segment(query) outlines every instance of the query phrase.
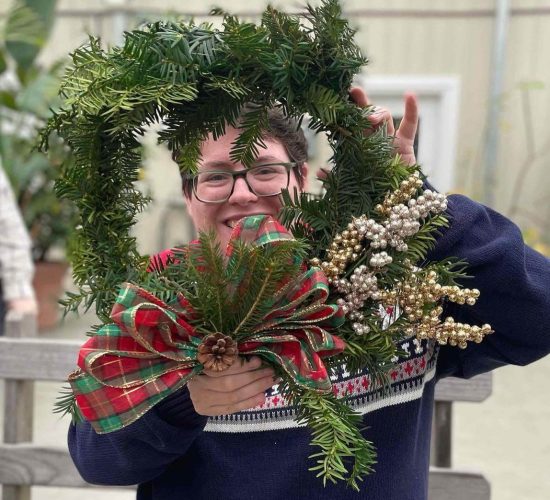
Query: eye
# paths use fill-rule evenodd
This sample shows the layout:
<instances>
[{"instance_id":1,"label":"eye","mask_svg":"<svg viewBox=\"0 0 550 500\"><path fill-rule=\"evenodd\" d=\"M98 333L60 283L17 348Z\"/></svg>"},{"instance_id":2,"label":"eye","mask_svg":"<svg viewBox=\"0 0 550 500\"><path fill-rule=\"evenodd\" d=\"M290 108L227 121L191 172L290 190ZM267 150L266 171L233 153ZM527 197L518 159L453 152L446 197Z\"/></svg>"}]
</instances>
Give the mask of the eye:
<instances>
[{"instance_id":1,"label":"eye","mask_svg":"<svg viewBox=\"0 0 550 500\"><path fill-rule=\"evenodd\" d=\"M254 179L259 180L270 180L282 176L286 176L286 169L284 165L278 164L272 165L261 165L254 167L250 170L250 174Z\"/></svg>"},{"instance_id":2,"label":"eye","mask_svg":"<svg viewBox=\"0 0 550 500\"><path fill-rule=\"evenodd\" d=\"M198 183L203 184L207 183L210 184L221 184L227 182L231 177L231 175L226 173L220 172L204 172L198 175Z\"/></svg>"},{"instance_id":3,"label":"eye","mask_svg":"<svg viewBox=\"0 0 550 500\"><path fill-rule=\"evenodd\" d=\"M261 166L255 168L253 173L255 174L253 175L271 175L277 173L277 169L273 167L267 166Z\"/></svg>"}]
</instances>

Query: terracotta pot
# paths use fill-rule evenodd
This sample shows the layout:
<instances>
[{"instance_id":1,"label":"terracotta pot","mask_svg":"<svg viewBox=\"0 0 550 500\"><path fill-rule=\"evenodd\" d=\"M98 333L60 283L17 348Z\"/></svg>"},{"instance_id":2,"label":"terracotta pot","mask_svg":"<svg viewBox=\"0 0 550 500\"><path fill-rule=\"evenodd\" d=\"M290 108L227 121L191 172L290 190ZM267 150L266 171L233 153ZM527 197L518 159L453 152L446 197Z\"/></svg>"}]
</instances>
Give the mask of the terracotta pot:
<instances>
[{"instance_id":1,"label":"terracotta pot","mask_svg":"<svg viewBox=\"0 0 550 500\"><path fill-rule=\"evenodd\" d=\"M39 262L35 264L35 272L33 284L37 299L38 305L38 315L37 322L38 330L47 330L56 327L60 319L62 309L58 302L62 294L64 278L69 265L65 262Z\"/></svg>"}]
</instances>

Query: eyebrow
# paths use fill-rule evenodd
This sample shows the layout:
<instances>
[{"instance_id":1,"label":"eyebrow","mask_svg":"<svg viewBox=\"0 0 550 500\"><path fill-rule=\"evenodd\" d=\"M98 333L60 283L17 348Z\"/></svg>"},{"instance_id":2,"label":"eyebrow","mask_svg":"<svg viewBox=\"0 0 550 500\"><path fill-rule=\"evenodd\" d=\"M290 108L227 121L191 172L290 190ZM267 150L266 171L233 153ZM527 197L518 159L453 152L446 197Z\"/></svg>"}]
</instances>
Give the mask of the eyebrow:
<instances>
[{"instance_id":1,"label":"eyebrow","mask_svg":"<svg viewBox=\"0 0 550 500\"><path fill-rule=\"evenodd\" d=\"M214 160L208 162L204 164L204 168L208 169L225 168L233 166L234 164L233 162L226 160ZM286 163L286 161L284 161L279 158L272 155L268 155L264 156L260 156L255 160L254 164L260 164L277 162L281 162Z\"/></svg>"}]
</instances>

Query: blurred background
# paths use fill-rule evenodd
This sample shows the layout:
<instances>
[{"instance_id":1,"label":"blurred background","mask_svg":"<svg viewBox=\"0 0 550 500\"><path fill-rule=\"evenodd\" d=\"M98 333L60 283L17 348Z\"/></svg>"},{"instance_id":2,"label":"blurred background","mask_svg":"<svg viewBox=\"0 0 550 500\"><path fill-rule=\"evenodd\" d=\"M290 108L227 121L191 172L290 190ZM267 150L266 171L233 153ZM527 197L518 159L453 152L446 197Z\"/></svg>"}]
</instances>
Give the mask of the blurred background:
<instances>
[{"instance_id":1,"label":"blurred background","mask_svg":"<svg viewBox=\"0 0 550 500\"><path fill-rule=\"evenodd\" d=\"M356 40L371 62L357 79L373 103L389 108L398 122L402 112L402 93L414 90L420 101L420 124L417 145L419 162L439 191L463 193L498 210L518 223L529 245L550 256L550 0L348 0L343 3L344 13L357 30ZM156 18L192 18L217 24L221 18L207 15L214 4L251 21L257 20L266 3L247 0L219 0L214 3L165 0L79 0L0 0L0 161L9 178L33 242L33 254L37 271L34 283L40 301L40 336L82 338L94 317L67 318L61 325L53 277L56 272L59 289L71 289L70 272L63 256L66 237L74 227L74 213L51 195L52 183L59 165L71 157L61 143L46 157L31 151L36 128L58 104L55 93L70 51L86 42L89 34L101 37L104 46L120 44L124 31ZM508 367L495 372L492 397L482 405L455 404L453 465L482 470L491 482L494 500L542 500L550 498L550 434L546 425L550 418L550 400L545 379L550 375L550 360L543 360L524 369ZM145 139L141 187L155 199L134 227L141 254L152 254L194 236L182 202L177 169L168 152L156 145L153 130ZM50 444L63 442L68 422L50 413L58 388L56 384L36 383L35 441ZM33 487L33 500L107 498L121 500L135 497L131 492L92 492ZM41 23L22 40L10 36L20 19L10 14L18 3L34 9ZM316 168L326 165L330 154L321 137L309 137L313 187ZM278 1L273 4L293 13L304 10L296 1Z\"/></svg>"}]
</instances>

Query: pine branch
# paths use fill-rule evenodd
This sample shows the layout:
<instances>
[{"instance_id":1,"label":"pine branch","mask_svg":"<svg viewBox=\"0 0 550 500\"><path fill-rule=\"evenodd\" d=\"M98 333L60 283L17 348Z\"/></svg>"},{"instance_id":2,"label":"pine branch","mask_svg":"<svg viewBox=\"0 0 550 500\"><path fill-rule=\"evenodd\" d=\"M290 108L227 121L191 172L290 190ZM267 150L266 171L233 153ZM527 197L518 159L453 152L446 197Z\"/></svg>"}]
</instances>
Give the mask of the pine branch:
<instances>
[{"instance_id":1,"label":"pine branch","mask_svg":"<svg viewBox=\"0 0 550 500\"><path fill-rule=\"evenodd\" d=\"M266 299L265 293L272 276L273 270L268 268L264 277L261 283L261 287L256 299L250 308L248 312L241 322L237 326L233 331L232 334L238 338L239 332L243 326L245 326L258 307L261 301Z\"/></svg>"},{"instance_id":2,"label":"pine branch","mask_svg":"<svg viewBox=\"0 0 550 500\"><path fill-rule=\"evenodd\" d=\"M66 105L52 117L42 134L41 147L48 150L51 133L57 132L73 150L75 160L56 184L57 195L75 201L80 215L80 225L71 244L70 257L78 290L63 299L67 311L94 306L101 321L107 322L121 282L141 284L167 303L182 293L201 317L194 325L199 333L228 332L245 339L272 309L282 286L301 273L300 265L305 257L325 259L336 235L344 231L355 217L365 215L380 225L386 220L377 207L418 169L395 158L393 140L383 128L365 136L372 108L359 109L347 96L354 76L366 62L336 0L324 0L318 7L309 6L305 21L268 7L259 26L224 13L222 30L208 24L157 22L125 34L124 46L104 49L97 38L72 53L73 67L67 70L61 90ZM308 113L311 130L326 134L332 153L333 170L324 181L324 197L283 192L284 207L279 217L299 240L258 247L237 242L228 266L213 234L202 234L198 245L176 252L167 264L140 255L130 230L149 199L135 188L141 164L141 138L151 124L163 124L157 139L175 155L181 173L196 173L204 139L222 137L228 125L241 129L229 155L232 160L250 167L264 144L268 108L274 106L299 121ZM353 489L374 464L374 448L360 434L361 417L336 398L305 391L286 383L284 391L298 408L301 420L313 430L313 443L320 448L314 469L326 481L346 480ZM358 336L349 317L338 333L348 344L343 354L325 361L332 372L345 363L352 372L366 370L384 388L393 357L399 354L396 344L411 328L405 313L386 329L381 328L380 301L369 297L360 309L370 334ZM412 265L423 266L420 277L434 269L444 284L454 285L465 277L463 264L449 261L430 263L425 260L438 232L448 223L442 214L426 216L416 234L406 238L407 249L391 241L385 249L393 262L373 270L379 292L396 302L395 288L412 276ZM375 251L368 242L341 273L347 279L359 265L368 265ZM74 403L69 396L58 404L62 411L74 411ZM330 299L332 303L343 296L332 286ZM432 303L425 305L422 314L437 307Z\"/></svg>"},{"instance_id":3,"label":"pine branch","mask_svg":"<svg viewBox=\"0 0 550 500\"><path fill-rule=\"evenodd\" d=\"M342 401L330 395L324 395L309 391L300 391L294 387L293 394L299 393L291 398L298 408L298 423L306 424L312 431L311 445L319 447L321 451L313 454L308 458L315 460L316 465L310 467L310 471L316 472L318 477L322 477L324 485L328 481L335 483L339 480L346 481L354 490L359 491L359 482L363 480L364 476L372 472L376 459L375 447L361 435L359 428L363 422L360 414L356 413Z\"/></svg>"},{"instance_id":4,"label":"pine branch","mask_svg":"<svg viewBox=\"0 0 550 500\"><path fill-rule=\"evenodd\" d=\"M73 423L77 424L84 421L84 418L81 413L76 403L76 399L70 386L66 386L60 391L60 395L56 398L56 402L54 404L54 408L52 412L62 414L59 416L63 417L66 415L70 415Z\"/></svg>"}]
</instances>

